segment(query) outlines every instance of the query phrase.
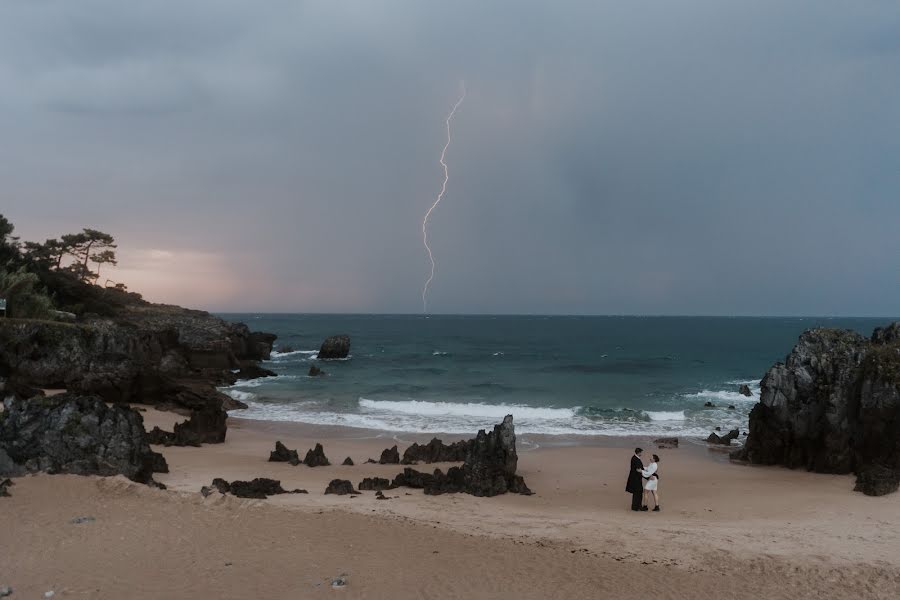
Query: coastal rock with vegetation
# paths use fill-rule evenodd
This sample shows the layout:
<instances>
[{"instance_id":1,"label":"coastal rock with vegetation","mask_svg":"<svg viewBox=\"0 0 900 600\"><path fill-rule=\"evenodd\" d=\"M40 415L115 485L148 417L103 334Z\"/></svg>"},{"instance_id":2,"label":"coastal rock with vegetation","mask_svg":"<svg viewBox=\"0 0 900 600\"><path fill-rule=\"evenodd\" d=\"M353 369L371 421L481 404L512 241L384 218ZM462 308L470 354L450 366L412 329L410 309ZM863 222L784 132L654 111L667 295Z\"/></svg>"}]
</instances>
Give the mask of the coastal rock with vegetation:
<instances>
[{"instance_id":1,"label":"coastal rock with vegetation","mask_svg":"<svg viewBox=\"0 0 900 600\"><path fill-rule=\"evenodd\" d=\"M897 490L900 477L900 322L876 329L870 339L854 332L821 328L804 332L784 363L775 364L762 379L760 401L750 413L749 435L743 448L733 454L734 458L757 464L780 465L825 473L857 473L857 490L870 495L881 495Z\"/></svg>"},{"instance_id":2,"label":"coastal rock with vegetation","mask_svg":"<svg viewBox=\"0 0 900 600\"><path fill-rule=\"evenodd\" d=\"M41 388L56 388L99 397L111 403L145 403L186 413L201 411L204 425L195 431L207 441L224 437L224 429L216 427L216 435L210 434L212 422L225 418L215 411L234 404L215 387L234 383L239 378L253 378L274 375L257 363L269 358L276 335L250 331L246 325L231 323L202 311L147 302L120 283L107 282L99 286L101 266L116 263L115 241L111 235L91 229L40 242L21 242L13 234L13 225L0 215L0 297L7 301L7 318L0 319L0 372L5 394L29 399Z\"/></svg>"},{"instance_id":3,"label":"coastal rock with vegetation","mask_svg":"<svg viewBox=\"0 0 900 600\"><path fill-rule=\"evenodd\" d=\"M150 449L145 437L142 416L129 407L109 406L98 397L72 394L61 394L50 397L39 397L29 400L11 399L6 402L6 408L0 415L0 465L6 472L0 472L0 476L19 475L28 472L68 473L86 475L123 475L140 483L151 483L153 473L167 470L164 458Z\"/></svg>"}]
</instances>

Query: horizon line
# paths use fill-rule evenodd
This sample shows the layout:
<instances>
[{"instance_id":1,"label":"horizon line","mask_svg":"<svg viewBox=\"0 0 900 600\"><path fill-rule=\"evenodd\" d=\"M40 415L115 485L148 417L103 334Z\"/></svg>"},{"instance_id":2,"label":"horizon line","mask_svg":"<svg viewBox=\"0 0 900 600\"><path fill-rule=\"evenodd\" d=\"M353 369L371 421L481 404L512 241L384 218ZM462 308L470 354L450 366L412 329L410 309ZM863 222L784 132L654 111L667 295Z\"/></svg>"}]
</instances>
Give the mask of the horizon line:
<instances>
[{"instance_id":1,"label":"horizon line","mask_svg":"<svg viewBox=\"0 0 900 600\"><path fill-rule=\"evenodd\" d=\"M306 311L206 310L211 313L226 315L246 315L250 314L267 315L305 315L328 316L406 316L422 318L433 317L586 317L623 318L755 318L793 318L816 319L877 319L900 320L900 316L878 315L826 315L804 314L775 314L771 315L755 314L738 314L730 315L722 314L630 313L477 313L473 312L449 313L434 313L424 314L415 312L342 312Z\"/></svg>"}]
</instances>

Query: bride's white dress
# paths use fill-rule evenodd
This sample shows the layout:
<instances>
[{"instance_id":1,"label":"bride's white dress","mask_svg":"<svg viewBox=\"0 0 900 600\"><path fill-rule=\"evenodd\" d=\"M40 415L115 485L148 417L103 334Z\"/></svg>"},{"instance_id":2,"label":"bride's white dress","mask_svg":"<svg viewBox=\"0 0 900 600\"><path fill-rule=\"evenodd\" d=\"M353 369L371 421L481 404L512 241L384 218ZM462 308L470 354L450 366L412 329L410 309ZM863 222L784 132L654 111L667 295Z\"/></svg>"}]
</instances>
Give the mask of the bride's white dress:
<instances>
[{"instance_id":1,"label":"bride's white dress","mask_svg":"<svg viewBox=\"0 0 900 600\"><path fill-rule=\"evenodd\" d=\"M645 478L649 478L644 481L644 490L653 491L657 490L658 482L658 478L652 477L657 471L658 467L658 463L653 462L646 468L642 470L642 476Z\"/></svg>"}]
</instances>

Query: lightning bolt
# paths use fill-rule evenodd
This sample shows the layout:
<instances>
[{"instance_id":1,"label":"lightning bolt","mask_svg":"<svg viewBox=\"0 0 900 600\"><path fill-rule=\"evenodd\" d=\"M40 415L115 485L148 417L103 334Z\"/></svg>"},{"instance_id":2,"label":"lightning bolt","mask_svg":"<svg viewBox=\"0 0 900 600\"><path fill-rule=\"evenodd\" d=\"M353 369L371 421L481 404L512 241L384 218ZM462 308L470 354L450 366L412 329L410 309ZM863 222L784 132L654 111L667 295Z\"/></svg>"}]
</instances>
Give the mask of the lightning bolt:
<instances>
[{"instance_id":1,"label":"lightning bolt","mask_svg":"<svg viewBox=\"0 0 900 600\"><path fill-rule=\"evenodd\" d=\"M434 202L425 214L422 225L423 243L427 252L430 261L431 267L430 275L424 285L422 295L423 313L427 313L427 295L430 285L434 278L436 265L432 251L428 243L427 228L429 218L442 199L446 191L449 175L448 167L445 161L445 156L451 142L451 121L455 113L465 98L466 94L465 82L461 82L461 95L457 101L453 106L445 121L447 132L447 140L442 150L439 161L444 171L444 178L441 189Z\"/></svg>"}]
</instances>

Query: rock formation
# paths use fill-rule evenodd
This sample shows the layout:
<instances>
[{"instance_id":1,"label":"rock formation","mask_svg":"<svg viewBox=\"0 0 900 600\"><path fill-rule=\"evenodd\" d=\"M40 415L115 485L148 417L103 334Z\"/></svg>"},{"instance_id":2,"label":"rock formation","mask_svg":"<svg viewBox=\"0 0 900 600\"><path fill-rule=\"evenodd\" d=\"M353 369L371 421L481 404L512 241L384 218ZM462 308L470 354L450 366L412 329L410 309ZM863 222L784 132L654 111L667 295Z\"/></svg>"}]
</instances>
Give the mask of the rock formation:
<instances>
[{"instance_id":1,"label":"rock formation","mask_svg":"<svg viewBox=\"0 0 900 600\"><path fill-rule=\"evenodd\" d=\"M227 429L227 412L223 409L209 404L198 409L191 411L191 416L185 422L175 424L172 432L163 431L158 426L146 434L148 443L169 446L199 446L204 443L221 443L225 440Z\"/></svg>"},{"instance_id":2,"label":"rock formation","mask_svg":"<svg viewBox=\"0 0 900 600\"><path fill-rule=\"evenodd\" d=\"M345 495L349 494L356 495L360 493L353 488L352 484L349 480L333 479L328 485L324 493L328 494Z\"/></svg>"},{"instance_id":3,"label":"rock formation","mask_svg":"<svg viewBox=\"0 0 900 600\"><path fill-rule=\"evenodd\" d=\"M229 323L205 312L133 300L102 307L103 317L83 315L74 323L0 319L0 377L10 389L60 388L86 395L97 395L106 402L151 404L166 408L198 409L204 406L220 407L228 397L216 390L216 386L230 384L239 378L271 375L270 371L258 367L257 361L269 358L275 335L250 332L246 325ZM85 290L95 293L94 286L86 286ZM17 393L21 398L33 395Z\"/></svg>"},{"instance_id":4,"label":"rock formation","mask_svg":"<svg viewBox=\"0 0 900 600\"><path fill-rule=\"evenodd\" d=\"M900 471L900 322L875 330L870 340L852 331L817 329L804 332L784 363L775 364L766 374L761 385L760 401L750 413L750 433L743 448L733 454L734 458L759 464L778 465L826 473L857 473L857 490L870 495L881 495L896 490Z\"/></svg>"},{"instance_id":5,"label":"rock formation","mask_svg":"<svg viewBox=\"0 0 900 600\"><path fill-rule=\"evenodd\" d=\"M326 374L319 367L314 364L309 366L308 375L310 377L315 377L320 376Z\"/></svg>"},{"instance_id":6,"label":"rock formation","mask_svg":"<svg viewBox=\"0 0 900 600\"><path fill-rule=\"evenodd\" d=\"M382 490L391 489L391 481L384 478L375 477L373 478L366 478L361 481L358 487L359 490L365 491Z\"/></svg>"},{"instance_id":7,"label":"rock formation","mask_svg":"<svg viewBox=\"0 0 900 600\"><path fill-rule=\"evenodd\" d=\"M395 444L392 448L386 449L382 452L379 460L379 464L400 464L400 457L398 449Z\"/></svg>"},{"instance_id":8,"label":"rock formation","mask_svg":"<svg viewBox=\"0 0 900 600\"><path fill-rule=\"evenodd\" d=\"M230 493L235 496L243 498L249 498L264 499L269 496L274 495L290 493L295 494L300 493L304 494L308 491L298 489L287 491L282 488L280 481L266 478L256 478L251 481L234 481L230 483L221 478L217 478L212 481L212 486L223 494ZM210 488L205 486L200 492L207 496Z\"/></svg>"},{"instance_id":9,"label":"rock formation","mask_svg":"<svg viewBox=\"0 0 900 600\"><path fill-rule=\"evenodd\" d=\"M342 463L343 466L354 466L354 462L348 455Z\"/></svg>"},{"instance_id":10,"label":"rock formation","mask_svg":"<svg viewBox=\"0 0 900 600\"><path fill-rule=\"evenodd\" d=\"M323 447L320 443L317 443L314 449L308 450L303 463L310 467L325 466L329 466L330 462L325 455Z\"/></svg>"},{"instance_id":11,"label":"rock formation","mask_svg":"<svg viewBox=\"0 0 900 600\"><path fill-rule=\"evenodd\" d=\"M9 492L9 488L14 485L13 480L6 478L0 482L0 497L8 497L12 495Z\"/></svg>"},{"instance_id":12,"label":"rock formation","mask_svg":"<svg viewBox=\"0 0 900 600\"><path fill-rule=\"evenodd\" d=\"M748 397L752 397L752 392L747 384L741 384L739 387L739 393L744 396Z\"/></svg>"},{"instance_id":13,"label":"rock formation","mask_svg":"<svg viewBox=\"0 0 900 600\"><path fill-rule=\"evenodd\" d=\"M121 406L109 406L96 396L81 396L72 393L28 400L7 400L5 412L0 413L0 466L9 472L0 472L0 475L16 475L26 472L66 473L105 476L121 474L137 482L151 483L154 469L159 470L166 462L161 456L151 450L145 438L143 419L137 411Z\"/></svg>"},{"instance_id":14,"label":"rock formation","mask_svg":"<svg viewBox=\"0 0 900 600\"><path fill-rule=\"evenodd\" d=\"M335 335L327 338L322 344L317 357L321 360L343 359L348 357L350 350L350 337L347 335Z\"/></svg>"},{"instance_id":15,"label":"rock formation","mask_svg":"<svg viewBox=\"0 0 900 600\"><path fill-rule=\"evenodd\" d=\"M422 473L408 467L394 479L391 485L423 488L426 494L435 494L463 492L478 496L493 496L509 492L529 495L532 493L525 483L522 477L516 474L517 464L517 455L515 447L515 434L512 415L507 415L501 424L495 425L491 433L480 430L474 439L469 441L469 448L462 466L451 467L445 475L439 468L432 474Z\"/></svg>"},{"instance_id":16,"label":"rock formation","mask_svg":"<svg viewBox=\"0 0 900 600\"><path fill-rule=\"evenodd\" d=\"M279 441L276 441L275 450L270 452L269 462L287 462L294 466L300 465L300 461L297 450L290 450Z\"/></svg>"},{"instance_id":17,"label":"rock formation","mask_svg":"<svg viewBox=\"0 0 900 600\"><path fill-rule=\"evenodd\" d=\"M446 446L439 438L433 438L428 444L422 445L414 443L406 449L400 462L405 465L421 463L429 464L439 462L461 462L465 460L468 451L471 445L471 440L462 440Z\"/></svg>"},{"instance_id":18,"label":"rock formation","mask_svg":"<svg viewBox=\"0 0 900 600\"><path fill-rule=\"evenodd\" d=\"M730 431L726 434L724 436L720 436L715 433L711 433L706 440L708 443L724 445L731 445L731 441L737 439L740 435L739 430L735 429ZM715 428L718 430L721 428Z\"/></svg>"}]
</instances>

